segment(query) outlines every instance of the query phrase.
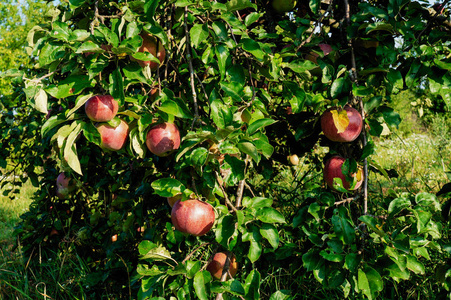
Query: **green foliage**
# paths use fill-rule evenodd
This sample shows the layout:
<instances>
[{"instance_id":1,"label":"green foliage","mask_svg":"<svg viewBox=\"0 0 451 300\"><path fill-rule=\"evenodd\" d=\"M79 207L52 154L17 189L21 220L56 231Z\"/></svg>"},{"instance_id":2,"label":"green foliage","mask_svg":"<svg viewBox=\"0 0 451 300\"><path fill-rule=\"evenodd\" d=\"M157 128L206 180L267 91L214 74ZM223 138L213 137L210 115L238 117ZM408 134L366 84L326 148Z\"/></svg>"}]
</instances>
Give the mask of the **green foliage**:
<instances>
[{"instance_id":1,"label":"green foliage","mask_svg":"<svg viewBox=\"0 0 451 300\"><path fill-rule=\"evenodd\" d=\"M341 1L299 3L291 14L279 15L272 10L269 2L240 0L223 2L181 0L175 1L113 1L71 0L50 11L51 21L33 27L27 38L34 67L21 75L23 90L17 90L15 101L2 116L2 153L39 187L33 203L17 229L25 255L33 266L39 266L39 258L71 251L85 263L87 286L81 291L97 299L113 294L117 298L153 299L175 297L182 299L209 299L218 295L228 299L289 298L311 298L315 295L333 294L335 298L375 298L397 292L404 282L436 271L434 264L442 266L441 280L432 282L432 290L449 289L449 271L442 258L449 259L448 224L441 219L441 202L430 193L398 194L367 199L368 170L388 176L388 172L373 161L371 156L376 150L373 139L382 135L384 127L396 128L402 120L392 106L392 97L406 88L429 88L436 100L449 110L449 27L418 2L400 1L352 3L349 12ZM97 125L86 116L83 107L91 95L110 94L118 101L120 109L111 125L121 119L130 125L126 147L115 152L102 149ZM185 200L193 197L209 203L215 208L216 220L212 230L204 236L194 237L173 229L166 198L178 195ZM328 107L346 104L359 108L365 117L364 129L359 139L352 143L333 143L322 136L319 118ZM357 169L357 163L364 166L366 180L362 188L353 193L332 192L324 187L321 173L323 160L334 153L350 159L344 168L347 176ZM151 126L159 122L175 123L183 134L180 149L164 157L155 156L146 148L146 135ZM233 253L240 264L235 278L217 281L204 268L217 250ZM158 38L165 50L165 58L158 68L143 67L137 61L146 60L158 63L161 56L139 52L145 32ZM64 200L56 194L56 178L64 170L75 182L77 189ZM299 167L288 166L286 157L293 154L302 158ZM276 273L281 274L276 284L268 284ZM160 90L157 97L150 95L153 88ZM9 161L0 161L5 168Z\"/></svg>"}]
</instances>

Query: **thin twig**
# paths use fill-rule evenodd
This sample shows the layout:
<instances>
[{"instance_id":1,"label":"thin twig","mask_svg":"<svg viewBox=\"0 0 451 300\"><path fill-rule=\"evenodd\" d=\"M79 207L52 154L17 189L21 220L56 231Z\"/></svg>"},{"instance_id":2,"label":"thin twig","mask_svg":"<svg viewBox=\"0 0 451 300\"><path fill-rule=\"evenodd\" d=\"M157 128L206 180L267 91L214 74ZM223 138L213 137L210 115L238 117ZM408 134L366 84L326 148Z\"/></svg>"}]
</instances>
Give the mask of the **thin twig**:
<instances>
[{"instance_id":1,"label":"thin twig","mask_svg":"<svg viewBox=\"0 0 451 300\"><path fill-rule=\"evenodd\" d=\"M185 8L184 18L184 22L186 41L186 47L187 53L186 57L188 61L189 65L190 75L190 81L193 99L194 111L194 115L195 115L194 119L197 120L199 117L198 105L197 100L197 95L195 87L194 78L194 71L193 67L191 51L190 38L188 27L188 10L186 6Z\"/></svg>"},{"instance_id":2,"label":"thin twig","mask_svg":"<svg viewBox=\"0 0 451 300\"><path fill-rule=\"evenodd\" d=\"M309 37L302 42L297 48L296 51L300 51L298 50L303 47L306 44L310 42L315 32L315 28L321 23L326 15L332 8L332 2L333 4L332 0L327 9L316 21L311 33L310 33Z\"/></svg>"},{"instance_id":3,"label":"thin twig","mask_svg":"<svg viewBox=\"0 0 451 300\"><path fill-rule=\"evenodd\" d=\"M196 253L199 249L203 247L211 244L211 242L206 242L204 243L203 243L197 247L182 260L181 264L183 264L192 257L192 254L193 256L195 252Z\"/></svg>"},{"instance_id":4,"label":"thin twig","mask_svg":"<svg viewBox=\"0 0 451 300\"><path fill-rule=\"evenodd\" d=\"M237 211L237 209L229 199L225 190L221 183L220 185L221 180L218 173L216 171L215 173L216 179L224 195L225 201L228 206L235 212Z\"/></svg>"}]
</instances>

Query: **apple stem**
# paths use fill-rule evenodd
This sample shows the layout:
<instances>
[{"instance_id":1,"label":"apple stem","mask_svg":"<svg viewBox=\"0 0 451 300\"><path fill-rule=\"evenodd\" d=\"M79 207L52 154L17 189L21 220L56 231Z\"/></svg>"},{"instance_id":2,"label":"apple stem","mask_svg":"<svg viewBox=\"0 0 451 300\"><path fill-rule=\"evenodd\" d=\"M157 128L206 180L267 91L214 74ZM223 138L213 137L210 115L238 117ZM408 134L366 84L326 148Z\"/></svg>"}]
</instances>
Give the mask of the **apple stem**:
<instances>
[{"instance_id":1,"label":"apple stem","mask_svg":"<svg viewBox=\"0 0 451 300\"><path fill-rule=\"evenodd\" d=\"M194 108L194 118L196 121L199 117L198 105L197 100L197 95L194 83L194 72L191 53L190 38L190 36L188 28L188 8L186 5L184 15L184 23L186 40L187 58L189 64L190 76L190 83L192 92Z\"/></svg>"}]
</instances>

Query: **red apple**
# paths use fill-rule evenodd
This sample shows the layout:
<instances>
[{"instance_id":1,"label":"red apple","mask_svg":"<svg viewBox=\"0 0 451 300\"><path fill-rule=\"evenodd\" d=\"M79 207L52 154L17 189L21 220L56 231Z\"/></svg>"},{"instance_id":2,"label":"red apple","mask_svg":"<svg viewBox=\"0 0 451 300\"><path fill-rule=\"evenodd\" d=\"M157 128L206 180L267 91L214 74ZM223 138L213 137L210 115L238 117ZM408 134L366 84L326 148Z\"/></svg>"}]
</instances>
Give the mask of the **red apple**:
<instances>
[{"instance_id":1,"label":"red apple","mask_svg":"<svg viewBox=\"0 0 451 300\"><path fill-rule=\"evenodd\" d=\"M349 106L345 106L344 109L346 112L349 122L341 131L339 130L340 122L344 120L344 118L340 116L340 113L343 109L335 107L329 109L325 111L321 117L321 127L325 136L330 140L336 142L351 142L355 140L360 134L363 126L362 118L359 112L355 109ZM336 116L334 121L334 115Z\"/></svg>"},{"instance_id":2,"label":"red apple","mask_svg":"<svg viewBox=\"0 0 451 300\"><path fill-rule=\"evenodd\" d=\"M183 201L177 201L172 208L171 216L172 222L175 228L181 232L186 233L197 236L201 236L206 234L212 227L214 223L215 219L215 213L213 207L209 204L205 202L195 199Z\"/></svg>"},{"instance_id":3,"label":"red apple","mask_svg":"<svg viewBox=\"0 0 451 300\"><path fill-rule=\"evenodd\" d=\"M120 150L124 145L127 139L129 132L129 126L125 121L121 120L119 125L116 127L111 126L107 123L103 123L97 126L97 130L99 131L101 138L101 147L109 150L116 151Z\"/></svg>"},{"instance_id":4,"label":"red apple","mask_svg":"<svg viewBox=\"0 0 451 300\"><path fill-rule=\"evenodd\" d=\"M113 243L117 241L118 237L117 233L116 235L115 233L111 238L111 240Z\"/></svg>"},{"instance_id":5,"label":"red apple","mask_svg":"<svg viewBox=\"0 0 451 300\"><path fill-rule=\"evenodd\" d=\"M132 59L137 61L142 68L149 64L150 70L155 70L164 62L166 53L164 47L161 42L157 41L157 38L147 33L142 33L141 36L143 40L142 46L138 50L138 52L147 52L151 53L154 57L158 58L161 64L151 61L143 61L132 58Z\"/></svg>"},{"instance_id":6,"label":"red apple","mask_svg":"<svg viewBox=\"0 0 451 300\"><path fill-rule=\"evenodd\" d=\"M67 197L75 188L75 182L63 172L58 175L56 182L56 194L58 198L63 199Z\"/></svg>"},{"instance_id":7,"label":"red apple","mask_svg":"<svg viewBox=\"0 0 451 300\"><path fill-rule=\"evenodd\" d=\"M114 100L112 96L108 95L97 95L90 98L85 104L85 110L86 114L92 121L97 122L107 122L113 119L116 115L118 111L118 101Z\"/></svg>"},{"instance_id":8,"label":"red apple","mask_svg":"<svg viewBox=\"0 0 451 300\"><path fill-rule=\"evenodd\" d=\"M343 186L346 190L354 190L358 189L361 185L363 181L363 177L362 170L358 169L357 173L351 175L356 182L355 186L351 188L352 182L348 182L345 177L342 171L342 166L346 159L340 156L336 155L326 161L323 172L324 178L327 184L330 188L334 189L334 178L340 178L342 182Z\"/></svg>"},{"instance_id":9,"label":"red apple","mask_svg":"<svg viewBox=\"0 0 451 300\"><path fill-rule=\"evenodd\" d=\"M227 254L222 252L217 252L214 256L211 262L207 265L206 270L209 271L212 276L217 279L221 279L224 266L227 258ZM231 276L234 277L237 272L238 266L236 259L234 255L232 255L230 259L229 266L229 271ZM229 274L226 278L230 278Z\"/></svg>"},{"instance_id":10,"label":"red apple","mask_svg":"<svg viewBox=\"0 0 451 300\"><path fill-rule=\"evenodd\" d=\"M180 145L180 134L178 128L175 124L166 122L153 126L148 132L146 138L146 144L149 150L154 154L158 156L163 157L168 155L174 150L178 149Z\"/></svg>"}]
</instances>

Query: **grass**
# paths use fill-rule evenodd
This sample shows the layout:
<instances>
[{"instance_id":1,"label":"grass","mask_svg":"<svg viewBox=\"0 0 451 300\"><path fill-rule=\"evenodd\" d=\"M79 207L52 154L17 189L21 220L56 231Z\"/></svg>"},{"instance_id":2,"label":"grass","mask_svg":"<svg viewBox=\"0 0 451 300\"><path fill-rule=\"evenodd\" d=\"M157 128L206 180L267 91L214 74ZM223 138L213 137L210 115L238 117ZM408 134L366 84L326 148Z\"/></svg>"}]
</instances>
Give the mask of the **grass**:
<instances>
[{"instance_id":1,"label":"grass","mask_svg":"<svg viewBox=\"0 0 451 300\"><path fill-rule=\"evenodd\" d=\"M402 135L401 132L394 132L389 139L382 139L377 142L377 154L372 157L379 165L386 169L392 169L396 170L398 174L398 178L393 178L389 181L378 175L373 178L378 185L384 190L388 188L416 193L423 191L433 193L438 192L443 185L451 181L447 176L451 170L451 131L450 120L441 116L437 116L431 119L428 131L406 135Z\"/></svg>"}]
</instances>

